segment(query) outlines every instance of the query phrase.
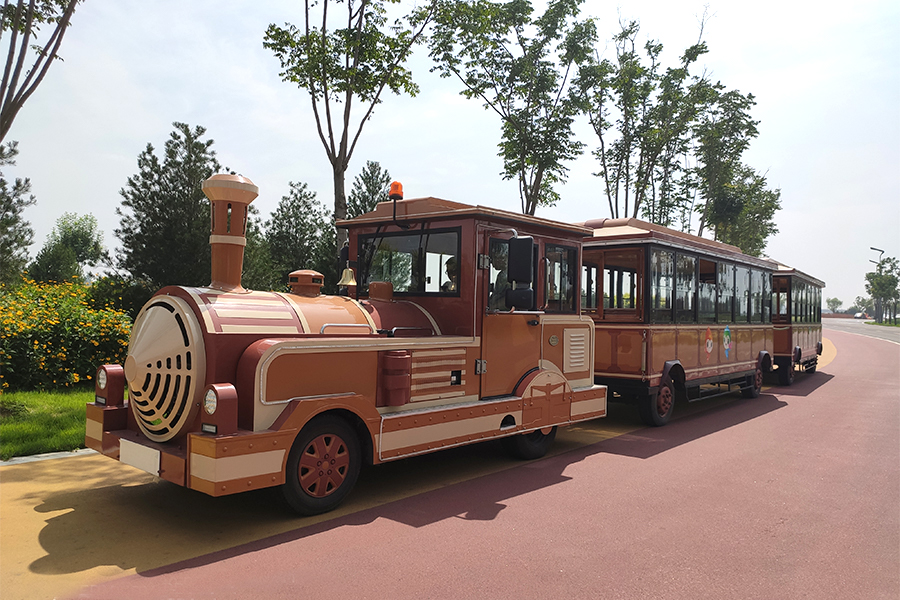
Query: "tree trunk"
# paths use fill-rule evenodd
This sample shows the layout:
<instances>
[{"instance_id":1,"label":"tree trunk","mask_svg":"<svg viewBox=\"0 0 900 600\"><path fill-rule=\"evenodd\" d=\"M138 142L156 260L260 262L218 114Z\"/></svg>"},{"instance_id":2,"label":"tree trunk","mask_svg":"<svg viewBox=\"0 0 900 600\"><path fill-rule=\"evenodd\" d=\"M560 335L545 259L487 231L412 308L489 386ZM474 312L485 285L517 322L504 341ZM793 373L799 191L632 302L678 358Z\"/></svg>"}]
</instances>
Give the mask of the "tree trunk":
<instances>
[{"instance_id":1,"label":"tree trunk","mask_svg":"<svg viewBox=\"0 0 900 600\"><path fill-rule=\"evenodd\" d=\"M347 214L347 201L345 191L345 177L346 167L338 160L338 164L334 165L334 169L333 173L334 177L333 181L334 191L334 214L335 220L341 220L346 218ZM348 240L348 234L346 229L337 228L337 242L338 254L344 242Z\"/></svg>"}]
</instances>

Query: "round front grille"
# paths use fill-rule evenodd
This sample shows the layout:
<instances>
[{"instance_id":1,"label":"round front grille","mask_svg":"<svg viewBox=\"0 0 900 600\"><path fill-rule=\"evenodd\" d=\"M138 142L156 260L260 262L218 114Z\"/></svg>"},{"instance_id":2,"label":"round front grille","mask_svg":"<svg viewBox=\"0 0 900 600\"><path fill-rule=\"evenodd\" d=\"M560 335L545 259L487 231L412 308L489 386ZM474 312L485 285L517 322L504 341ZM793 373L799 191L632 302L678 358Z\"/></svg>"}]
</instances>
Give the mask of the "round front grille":
<instances>
[{"instance_id":1,"label":"round front grille","mask_svg":"<svg viewBox=\"0 0 900 600\"><path fill-rule=\"evenodd\" d=\"M125 366L125 374L128 385L130 403L138 424L147 437L158 442L167 441L177 436L193 419L204 387L205 363L205 351L201 329L187 303L178 297L162 296L151 299L142 309L135 320Z\"/></svg>"}]
</instances>

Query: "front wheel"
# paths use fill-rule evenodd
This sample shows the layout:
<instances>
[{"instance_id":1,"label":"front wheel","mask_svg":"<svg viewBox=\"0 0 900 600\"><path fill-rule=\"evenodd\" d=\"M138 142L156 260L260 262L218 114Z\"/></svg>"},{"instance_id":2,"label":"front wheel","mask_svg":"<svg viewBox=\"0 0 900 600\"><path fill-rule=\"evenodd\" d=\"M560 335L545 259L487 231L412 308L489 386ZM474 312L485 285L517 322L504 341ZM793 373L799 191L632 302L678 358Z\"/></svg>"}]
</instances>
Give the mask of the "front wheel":
<instances>
[{"instance_id":1,"label":"front wheel","mask_svg":"<svg viewBox=\"0 0 900 600\"><path fill-rule=\"evenodd\" d=\"M286 501L293 510L302 515L313 515L331 511L340 504L355 485L361 466L361 453L358 439L353 429L341 418L334 416L325 416L314 419L301 430L291 449L287 464L286 479L282 491Z\"/></svg>"},{"instance_id":2,"label":"front wheel","mask_svg":"<svg viewBox=\"0 0 900 600\"><path fill-rule=\"evenodd\" d=\"M657 394L649 394L638 399L638 406L641 418L646 425L659 427L665 425L670 419L674 410L674 388L671 381L664 381L659 388Z\"/></svg>"},{"instance_id":3,"label":"front wheel","mask_svg":"<svg viewBox=\"0 0 900 600\"><path fill-rule=\"evenodd\" d=\"M505 437L501 441L505 450L513 457L524 460L531 460L543 457L547 452L551 446L556 436L557 427L553 426L549 433L544 433L539 429L531 432Z\"/></svg>"}]
</instances>

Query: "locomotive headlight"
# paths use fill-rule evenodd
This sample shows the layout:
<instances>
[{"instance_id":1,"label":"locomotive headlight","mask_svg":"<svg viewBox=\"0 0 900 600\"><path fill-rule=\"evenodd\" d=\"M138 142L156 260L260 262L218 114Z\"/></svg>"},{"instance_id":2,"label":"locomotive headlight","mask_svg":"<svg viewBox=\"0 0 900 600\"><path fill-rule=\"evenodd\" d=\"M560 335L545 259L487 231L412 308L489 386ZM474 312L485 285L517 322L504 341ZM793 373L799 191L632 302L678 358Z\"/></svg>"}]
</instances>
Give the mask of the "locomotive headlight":
<instances>
[{"instance_id":1,"label":"locomotive headlight","mask_svg":"<svg viewBox=\"0 0 900 600\"><path fill-rule=\"evenodd\" d=\"M215 389L209 389L206 394L204 398L204 408L207 414L212 415L214 414L217 408L218 403L218 399Z\"/></svg>"},{"instance_id":2,"label":"locomotive headlight","mask_svg":"<svg viewBox=\"0 0 900 600\"><path fill-rule=\"evenodd\" d=\"M98 370L97 377L97 385L101 390L105 390L107 385L108 381L106 370L102 368Z\"/></svg>"}]
</instances>

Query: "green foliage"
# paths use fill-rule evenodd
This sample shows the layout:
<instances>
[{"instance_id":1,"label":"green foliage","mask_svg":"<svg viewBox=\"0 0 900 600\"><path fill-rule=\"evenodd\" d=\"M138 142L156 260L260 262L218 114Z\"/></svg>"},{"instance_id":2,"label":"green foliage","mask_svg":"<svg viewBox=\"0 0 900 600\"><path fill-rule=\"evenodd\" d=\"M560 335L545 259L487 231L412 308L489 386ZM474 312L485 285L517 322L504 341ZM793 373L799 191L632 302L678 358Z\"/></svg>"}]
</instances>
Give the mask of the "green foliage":
<instances>
[{"instance_id":1,"label":"green foliage","mask_svg":"<svg viewBox=\"0 0 900 600\"><path fill-rule=\"evenodd\" d=\"M23 218L23 210L36 202L35 197L29 194L31 187L29 179L19 179L9 182L0 170L0 283L8 285L17 284L28 261L27 249L32 242L33 234L30 223ZM13 166L18 153L17 142L10 142L6 144L0 144L0 167Z\"/></svg>"},{"instance_id":2,"label":"green foliage","mask_svg":"<svg viewBox=\"0 0 900 600\"><path fill-rule=\"evenodd\" d=\"M0 284L0 389L25 390L66 388L92 379L98 366L107 363L123 363L126 354L131 321L125 313L112 309L95 309L90 307L88 287L80 283L45 284L26 281L12 289Z\"/></svg>"},{"instance_id":3,"label":"green foliage","mask_svg":"<svg viewBox=\"0 0 900 600\"><path fill-rule=\"evenodd\" d=\"M565 163L581 155L584 145L573 137L572 124L580 109L577 99L567 93L573 69L586 61L596 36L593 20L577 21L581 0L552 0L543 15L535 16L531 3L525 0L497 3L486 0L445 2L438 16L429 51L442 77L456 77L464 86L461 94L469 99L478 98L502 120L500 152L504 165L503 178L518 181L523 213L534 215L537 206L553 206L559 198L553 187L566 179L567 170Z\"/></svg>"},{"instance_id":4,"label":"green foliage","mask_svg":"<svg viewBox=\"0 0 900 600\"><path fill-rule=\"evenodd\" d=\"M4 140L18 112L40 84L52 63L58 58L58 52L76 6L82 0L32 0L27 3L23 0L12 2L6 1L0 9L0 38L9 35L8 48L0 91L0 143ZM37 38L42 25L49 25L50 35L39 44Z\"/></svg>"},{"instance_id":5,"label":"green foliage","mask_svg":"<svg viewBox=\"0 0 900 600\"><path fill-rule=\"evenodd\" d=\"M0 459L7 460L14 457L73 450L84 447L85 435L86 404L94 400L93 390L87 391L68 390L53 393L43 392L8 392L0 394Z\"/></svg>"},{"instance_id":6,"label":"green foliage","mask_svg":"<svg viewBox=\"0 0 900 600\"><path fill-rule=\"evenodd\" d=\"M325 275L327 288L331 289L337 280L335 276L337 250L335 246L334 225L330 213L317 201L315 192L308 189L307 184L290 182L290 193L282 198L266 225L266 238L272 266L278 275L280 283L284 286L290 272L300 269L313 269Z\"/></svg>"},{"instance_id":7,"label":"green foliage","mask_svg":"<svg viewBox=\"0 0 900 600\"><path fill-rule=\"evenodd\" d=\"M774 219L775 212L780 209L780 190L768 190L766 177L741 164L732 176L732 182L726 186L729 198L736 208L736 213L716 221L715 239L739 247L746 254L759 257L765 248L767 239L778 232Z\"/></svg>"},{"instance_id":8,"label":"green foliage","mask_svg":"<svg viewBox=\"0 0 900 600\"><path fill-rule=\"evenodd\" d=\"M391 179L389 172L381 167L379 162L367 161L365 166L358 176L354 179L353 186L348 199L347 218L352 218L373 210L378 202L387 201Z\"/></svg>"},{"instance_id":9,"label":"green foliage","mask_svg":"<svg viewBox=\"0 0 900 600\"><path fill-rule=\"evenodd\" d=\"M151 144L138 156L139 173L129 178L125 187L120 192L123 198L122 207L116 211L120 218L120 227L114 234L123 242L119 264L137 280L146 280L156 288L168 285L200 286L209 284L211 257L209 244L210 214L209 202L201 190L202 182L221 169L212 149L213 140L201 140L206 130L201 125L191 129L187 124L175 122L173 131L165 145L164 159L159 161Z\"/></svg>"},{"instance_id":10,"label":"green foliage","mask_svg":"<svg viewBox=\"0 0 900 600\"><path fill-rule=\"evenodd\" d=\"M644 56L638 51L637 37L641 28L637 21L621 23L621 31L613 37L616 54L615 60L594 58L581 69L573 91L587 115L601 145L593 153L600 163L599 175L602 179L612 218L637 217L641 213L652 222L672 227L683 208L685 196L679 194L678 175L682 173L681 158L688 150L691 128L703 104L708 83L703 76L691 76L690 68L707 50L706 43L699 42L685 50L678 66L663 70L661 63L663 45L650 39L643 45Z\"/></svg>"},{"instance_id":11,"label":"green foliage","mask_svg":"<svg viewBox=\"0 0 900 600\"><path fill-rule=\"evenodd\" d=\"M319 136L333 169L334 179L334 197L333 214L337 220L347 217L347 201L345 191L345 173L363 128L386 88L397 94L417 95L418 90L411 73L404 65L433 15L436 0L432 0L423 7L414 9L402 19L389 23L386 14L388 4L400 4L398 0L304 0L304 24L302 29L288 23L283 28L270 23L264 38L264 47L270 49L280 61L282 80L295 84L310 96ZM355 101L361 104L357 124L350 124ZM346 7L345 22L338 15L342 3ZM341 241L346 240L346 233L341 231Z\"/></svg>"},{"instance_id":12,"label":"green foliage","mask_svg":"<svg viewBox=\"0 0 900 600\"><path fill-rule=\"evenodd\" d=\"M95 311L110 309L128 314L129 318L133 321L142 307L147 303L155 292L155 288L148 282L125 277L117 274L102 276L94 281L88 288L87 304Z\"/></svg>"},{"instance_id":13,"label":"green foliage","mask_svg":"<svg viewBox=\"0 0 900 600\"><path fill-rule=\"evenodd\" d=\"M242 278L242 286L248 289L267 291L283 288L282 273L278 272L272 261L269 247L258 211L254 205L249 205L248 218L246 233L246 244L244 251Z\"/></svg>"},{"instance_id":14,"label":"green foliage","mask_svg":"<svg viewBox=\"0 0 900 600\"><path fill-rule=\"evenodd\" d=\"M876 270L865 274L866 283L865 287L866 291L871 297L874 302L874 311L877 322L881 323L884 319L886 313L893 313L897 300L900 300L900 263L897 258L889 257L880 260L876 266Z\"/></svg>"},{"instance_id":15,"label":"green foliage","mask_svg":"<svg viewBox=\"0 0 900 600\"><path fill-rule=\"evenodd\" d=\"M826 298L826 304L829 310L830 310L834 313L838 312L843 304L843 301L835 297L836 298Z\"/></svg>"},{"instance_id":16,"label":"green foliage","mask_svg":"<svg viewBox=\"0 0 900 600\"><path fill-rule=\"evenodd\" d=\"M28 269L30 276L37 281L66 281L74 278L83 279L87 274L84 267L97 265L106 255L102 245L102 233L99 231L96 218L90 214L80 217L74 213L64 213L57 221L44 246Z\"/></svg>"}]
</instances>

